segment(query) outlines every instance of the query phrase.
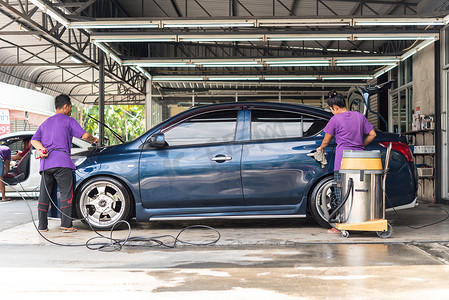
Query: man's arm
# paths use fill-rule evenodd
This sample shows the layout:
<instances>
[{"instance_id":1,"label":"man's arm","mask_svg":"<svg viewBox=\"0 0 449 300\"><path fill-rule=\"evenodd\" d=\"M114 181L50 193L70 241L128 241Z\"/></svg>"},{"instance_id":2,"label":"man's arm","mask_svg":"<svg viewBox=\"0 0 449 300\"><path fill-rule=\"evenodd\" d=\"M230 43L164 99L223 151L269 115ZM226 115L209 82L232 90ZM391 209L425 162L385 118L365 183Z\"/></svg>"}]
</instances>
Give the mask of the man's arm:
<instances>
[{"instance_id":1,"label":"man's arm","mask_svg":"<svg viewBox=\"0 0 449 300\"><path fill-rule=\"evenodd\" d=\"M325 137L324 137L322 142L320 146L320 147L317 148L317 151L324 151L324 148L329 145L330 141L331 143L332 136L331 134L325 133Z\"/></svg>"},{"instance_id":2,"label":"man's arm","mask_svg":"<svg viewBox=\"0 0 449 300\"><path fill-rule=\"evenodd\" d=\"M374 129L372 129L368 134L368 135L365 139L363 143L364 147L371 143L377 135Z\"/></svg>"},{"instance_id":3,"label":"man's arm","mask_svg":"<svg viewBox=\"0 0 449 300\"><path fill-rule=\"evenodd\" d=\"M88 142L93 143L97 143L97 144L99 143L99 139L98 138L91 135L90 133L86 132L82 135L82 137L81 138L88 141Z\"/></svg>"}]
</instances>

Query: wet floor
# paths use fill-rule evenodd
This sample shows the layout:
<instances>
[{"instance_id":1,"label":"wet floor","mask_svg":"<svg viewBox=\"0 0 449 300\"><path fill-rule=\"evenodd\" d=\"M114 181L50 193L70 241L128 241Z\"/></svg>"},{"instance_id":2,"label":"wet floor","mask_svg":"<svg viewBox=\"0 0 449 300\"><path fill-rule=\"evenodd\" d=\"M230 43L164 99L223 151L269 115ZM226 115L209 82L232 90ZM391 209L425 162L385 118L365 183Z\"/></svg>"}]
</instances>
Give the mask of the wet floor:
<instances>
[{"instance_id":1,"label":"wet floor","mask_svg":"<svg viewBox=\"0 0 449 300\"><path fill-rule=\"evenodd\" d=\"M369 232L353 232L347 240L336 234L331 234L308 219L243 221L231 220L218 220L201 222L217 229L221 236L216 244L208 246L195 246L179 243L174 249L162 247L124 246L121 251L105 252L89 250L85 245L86 241L96 235L80 222L74 222L80 231L75 234L62 234L59 229L59 220L49 220L50 231L44 236L53 242L71 246L59 246L52 244L37 234L32 223L26 219L21 219L22 202L3 204L0 210L0 295L2 299L8 297L29 297L47 299L65 297L131 297L138 299L280 299L448 299L447 279L449 275L449 221L445 219L447 214L439 208L429 205L415 210L401 211L401 217L408 222L407 226L395 215L390 213L389 219L395 229L392 238L384 240ZM197 223L189 222L169 222L141 223L131 222L131 236L156 237L168 244L174 242L168 235L176 236L182 228ZM188 242L203 243L216 239L216 232L209 230L190 230L179 237ZM125 238L129 232L125 229L114 232L114 238ZM437 224L416 229L408 227L419 227L436 221L442 221Z\"/></svg>"}]
</instances>

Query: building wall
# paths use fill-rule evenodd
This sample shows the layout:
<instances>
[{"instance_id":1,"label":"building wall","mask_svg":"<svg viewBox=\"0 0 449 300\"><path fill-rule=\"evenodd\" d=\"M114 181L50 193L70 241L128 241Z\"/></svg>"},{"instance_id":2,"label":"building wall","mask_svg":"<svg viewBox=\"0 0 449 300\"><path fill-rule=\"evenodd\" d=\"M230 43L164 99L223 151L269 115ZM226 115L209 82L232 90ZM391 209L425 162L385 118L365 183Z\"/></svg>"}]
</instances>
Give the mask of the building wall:
<instances>
[{"instance_id":1,"label":"building wall","mask_svg":"<svg viewBox=\"0 0 449 300\"><path fill-rule=\"evenodd\" d=\"M430 115L435 113L435 87L434 76L435 72L434 55L434 46L432 45L425 48L414 55L413 64L413 90L414 108L420 107L421 111L421 114Z\"/></svg>"},{"instance_id":2,"label":"building wall","mask_svg":"<svg viewBox=\"0 0 449 300\"><path fill-rule=\"evenodd\" d=\"M416 108L420 107L420 114L429 115L435 115L435 80L434 75L435 73L434 46L432 45L425 48L414 55L413 64L413 111L416 112ZM435 188L434 179L424 179L419 179L418 197L426 201L434 201L435 197ZM435 133L422 133L413 137L415 145L435 145ZM434 156L415 156L415 163L420 164L425 164L435 167Z\"/></svg>"}]
</instances>

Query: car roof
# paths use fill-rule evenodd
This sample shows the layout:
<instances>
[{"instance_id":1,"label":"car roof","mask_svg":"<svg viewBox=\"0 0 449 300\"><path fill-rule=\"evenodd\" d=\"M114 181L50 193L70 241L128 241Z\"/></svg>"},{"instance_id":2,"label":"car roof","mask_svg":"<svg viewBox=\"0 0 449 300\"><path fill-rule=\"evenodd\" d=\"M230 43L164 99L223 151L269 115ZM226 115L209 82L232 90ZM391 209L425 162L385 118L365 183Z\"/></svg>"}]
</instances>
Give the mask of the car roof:
<instances>
[{"instance_id":1,"label":"car roof","mask_svg":"<svg viewBox=\"0 0 449 300\"><path fill-rule=\"evenodd\" d=\"M328 110L318 107L308 105L300 104L289 103L275 102L252 102L235 102L215 104L193 107L185 111L180 113L161 123L165 125L164 126L175 123L190 116L195 115L199 113L218 110L221 109L246 109L250 110L255 109L266 109L283 110L296 111L302 113L310 114L327 120L332 117L332 113Z\"/></svg>"},{"instance_id":2,"label":"car roof","mask_svg":"<svg viewBox=\"0 0 449 300\"><path fill-rule=\"evenodd\" d=\"M31 136L33 136L35 132L36 131L21 131L17 132L13 132L8 134L5 134L0 136L0 140L6 139L14 137Z\"/></svg>"}]
</instances>

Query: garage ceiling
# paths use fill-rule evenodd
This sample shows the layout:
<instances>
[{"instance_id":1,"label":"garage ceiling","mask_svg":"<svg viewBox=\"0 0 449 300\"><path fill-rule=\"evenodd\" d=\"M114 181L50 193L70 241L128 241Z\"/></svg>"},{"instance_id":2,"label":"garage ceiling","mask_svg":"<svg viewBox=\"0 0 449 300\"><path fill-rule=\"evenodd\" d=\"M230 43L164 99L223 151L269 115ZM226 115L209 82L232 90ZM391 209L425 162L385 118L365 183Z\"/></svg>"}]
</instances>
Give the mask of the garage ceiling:
<instances>
[{"instance_id":1,"label":"garage ceiling","mask_svg":"<svg viewBox=\"0 0 449 300\"><path fill-rule=\"evenodd\" d=\"M229 101L237 97L256 97L267 99L275 97L318 97L332 88L346 90L349 86L377 78L411 55L438 39L439 29L446 23L447 1L427 1L274 0L107 0L0 0L0 81L42 91L54 95L67 92L82 104L90 105L98 103L99 51L105 53L105 104L144 103L146 89L145 82L150 77L154 88L153 96L167 102L194 97L214 97Z\"/></svg>"}]
</instances>

